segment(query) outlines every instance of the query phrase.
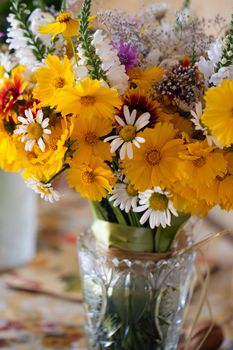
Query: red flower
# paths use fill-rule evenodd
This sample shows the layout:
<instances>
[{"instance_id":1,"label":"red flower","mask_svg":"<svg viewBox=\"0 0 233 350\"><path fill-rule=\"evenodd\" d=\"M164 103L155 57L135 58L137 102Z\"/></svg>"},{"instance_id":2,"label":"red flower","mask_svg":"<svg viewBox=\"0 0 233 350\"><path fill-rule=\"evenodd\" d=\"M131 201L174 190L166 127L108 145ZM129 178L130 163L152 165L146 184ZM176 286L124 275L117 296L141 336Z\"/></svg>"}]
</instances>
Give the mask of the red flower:
<instances>
[{"instance_id":1,"label":"red flower","mask_svg":"<svg viewBox=\"0 0 233 350\"><path fill-rule=\"evenodd\" d=\"M0 114L7 118L8 118L12 111L15 105L18 101L23 99L23 93L25 89L27 83L23 81L22 72L22 68L17 68L12 71L12 74L11 78L5 78L0 88Z\"/></svg>"}]
</instances>

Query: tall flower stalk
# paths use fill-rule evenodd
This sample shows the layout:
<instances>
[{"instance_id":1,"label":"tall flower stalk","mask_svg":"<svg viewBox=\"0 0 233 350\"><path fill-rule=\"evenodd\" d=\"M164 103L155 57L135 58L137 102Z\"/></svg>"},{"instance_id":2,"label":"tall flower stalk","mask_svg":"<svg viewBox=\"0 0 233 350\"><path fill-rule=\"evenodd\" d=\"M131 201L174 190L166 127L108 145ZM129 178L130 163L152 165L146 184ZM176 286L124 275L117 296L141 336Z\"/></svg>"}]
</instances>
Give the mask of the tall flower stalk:
<instances>
[{"instance_id":1,"label":"tall flower stalk","mask_svg":"<svg viewBox=\"0 0 233 350\"><path fill-rule=\"evenodd\" d=\"M90 22L89 24L89 19L91 12L91 5L92 1L90 0L84 0L83 5L80 16L80 40L83 49L87 58L87 62L89 74L92 79L102 79L106 81L107 81L106 75L101 67L102 62L101 61L99 57L98 57L92 44L92 35L91 37L92 32L90 28L89 29Z\"/></svg>"}]
</instances>

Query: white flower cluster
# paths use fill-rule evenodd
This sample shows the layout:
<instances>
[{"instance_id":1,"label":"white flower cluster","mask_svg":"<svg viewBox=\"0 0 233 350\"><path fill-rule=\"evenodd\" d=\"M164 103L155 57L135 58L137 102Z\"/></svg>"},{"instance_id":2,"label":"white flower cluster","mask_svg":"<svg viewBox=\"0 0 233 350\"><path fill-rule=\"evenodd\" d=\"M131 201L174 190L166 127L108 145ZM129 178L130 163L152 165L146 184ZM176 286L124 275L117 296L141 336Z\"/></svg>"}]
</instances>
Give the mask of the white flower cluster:
<instances>
[{"instance_id":1,"label":"white flower cluster","mask_svg":"<svg viewBox=\"0 0 233 350\"><path fill-rule=\"evenodd\" d=\"M129 77L127 76L125 66L121 64L115 48L111 44L106 34L102 30L98 30L93 34L93 39L91 44L94 46L96 53L103 63L101 67L106 75L111 87L115 88L121 95L124 93L128 86L128 81ZM77 68L75 68L75 72L77 79L82 79L88 76L87 62L87 58L85 55L85 51L80 43L78 47L77 52L79 59Z\"/></svg>"},{"instance_id":2,"label":"white flower cluster","mask_svg":"<svg viewBox=\"0 0 233 350\"><path fill-rule=\"evenodd\" d=\"M128 77L126 73L125 66L121 64L116 50L112 46L106 34L101 30L97 30L93 36L92 45L95 47L96 53L102 61L102 68L106 75L110 85L118 90L119 94L123 94L126 89L127 89L128 85Z\"/></svg>"},{"instance_id":3,"label":"white flower cluster","mask_svg":"<svg viewBox=\"0 0 233 350\"><path fill-rule=\"evenodd\" d=\"M87 58L85 55L85 51L83 48L81 42L78 46L77 51L78 61L78 65L76 64L76 60L74 59L71 60L73 71L77 80L84 79L87 77L89 77L89 74L87 66Z\"/></svg>"},{"instance_id":4,"label":"white flower cluster","mask_svg":"<svg viewBox=\"0 0 233 350\"><path fill-rule=\"evenodd\" d=\"M39 63L35 56L33 52L33 48L28 43L28 39L25 35L25 34L24 30L20 28L20 23L16 18L14 14L10 14L7 18L7 22L8 21L10 25L8 29L8 36L7 43L9 44L9 48L10 50L14 50L15 54L19 61L19 64L26 65L30 71L31 70L39 66Z\"/></svg>"},{"instance_id":5,"label":"white flower cluster","mask_svg":"<svg viewBox=\"0 0 233 350\"><path fill-rule=\"evenodd\" d=\"M33 71L41 65L41 62L39 62L34 53L32 44L30 44L29 39L25 35L25 31L21 28L21 24L14 14L10 13L7 19L10 25L8 29L8 37L7 41L10 50L14 50L15 55L19 62L19 64L26 65L29 70ZM39 26L50 22L53 20L53 16L46 12L43 12L39 9L34 10L29 17L30 29L37 39L39 37L46 46L49 46L50 36L46 35L41 35L38 31Z\"/></svg>"},{"instance_id":6,"label":"white flower cluster","mask_svg":"<svg viewBox=\"0 0 233 350\"><path fill-rule=\"evenodd\" d=\"M50 34L43 34L39 33L38 29L39 27L52 22L54 21L54 17L48 12L45 12L38 8L31 13L31 14L28 19L30 23L30 29L34 35L42 41L45 46L49 47L51 43L51 39L52 35Z\"/></svg>"},{"instance_id":7,"label":"white flower cluster","mask_svg":"<svg viewBox=\"0 0 233 350\"><path fill-rule=\"evenodd\" d=\"M221 60L222 55L224 46L224 41L220 39L217 39L216 41L212 43L208 51L207 50L208 58L209 59L206 59L202 56L199 61L197 65L201 72L204 74L206 86L210 83L215 85L216 86L220 85L223 79L233 79L233 65L231 65L227 67L224 67L220 68L216 73L217 65Z\"/></svg>"},{"instance_id":8,"label":"white flower cluster","mask_svg":"<svg viewBox=\"0 0 233 350\"><path fill-rule=\"evenodd\" d=\"M14 55L9 53L9 51L8 51L0 53L0 66L2 66L4 68L5 72L4 76L8 77L8 73L10 73L12 69L16 67L18 63L18 62L17 58Z\"/></svg>"}]
</instances>

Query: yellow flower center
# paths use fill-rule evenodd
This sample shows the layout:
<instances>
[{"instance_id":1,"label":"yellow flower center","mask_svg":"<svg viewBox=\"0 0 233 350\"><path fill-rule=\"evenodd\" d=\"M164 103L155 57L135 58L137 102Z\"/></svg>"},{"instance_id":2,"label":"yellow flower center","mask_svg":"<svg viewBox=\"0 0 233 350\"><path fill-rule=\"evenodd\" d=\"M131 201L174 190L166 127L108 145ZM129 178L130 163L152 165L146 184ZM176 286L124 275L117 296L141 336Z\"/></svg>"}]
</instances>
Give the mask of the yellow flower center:
<instances>
[{"instance_id":1,"label":"yellow flower center","mask_svg":"<svg viewBox=\"0 0 233 350\"><path fill-rule=\"evenodd\" d=\"M142 72L140 68L134 68L130 70L130 76L132 80L140 80L142 77Z\"/></svg>"},{"instance_id":2,"label":"yellow flower center","mask_svg":"<svg viewBox=\"0 0 233 350\"><path fill-rule=\"evenodd\" d=\"M28 125L27 131L28 135L31 139L38 140L39 138L43 136L43 129L41 125L42 124L36 123L32 123Z\"/></svg>"},{"instance_id":3,"label":"yellow flower center","mask_svg":"<svg viewBox=\"0 0 233 350\"><path fill-rule=\"evenodd\" d=\"M61 13L56 17L56 21L60 23L65 23L69 22L69 21L71 18L70 14L67 12L63 12Z\"/></svg>"},{"instance_id":4,"label":"yellow flower center","mask_svg":"<svg viewBox=\"0 0 233 350\"><path fill-rule=\"evenodd\" d=\"M153 150L148 151L146 154L145 160L150 164L148 165L152 165L153 166L158 165L161 159L160 153L157 149L153 149Z\"/></svg>"},{"instance_id":5,"label":"yellow flower center","mask_svg":"<svg viewBox=\"0 0 233 350\"><path fill-rule=\"evenodd\" d=\"M206 163L206 159L203 157L201 157L195 160L193 160L193 165L198 168L199 168L203 167Z\"/></svg>"},{"instance_id":6,"label":"yellow flower center","mask_svg":"<svg viewBox=\"0 0 233 350\"><path fill-rule=\"evenodd\" d=\"M81 175L82 180L84 183L89 185L90 184L94 183L95 177L93 171L88 170L84 170Z\"/></svg>"},{"instance_id":7,"label":"yellow flower center","mask_svg":"<svg viewBox=\"0 0 233 350\"><path fill-rule=\"evenodd\" d=\"M97 140L97 136L92 132L87 132L85 135L85 142L90 145L92 145L96 144Z\"/></svg>"},{"instance_id":8,"label":"yellow flower center","mask_svg":"<svg viewBox=\"0 0 233 350\"><path fill-rule=\"evenodd\" d=\"M149 205L151 209L162 211L166 210L168 206L168 199L166 195L158 193L153 193L150 198L149 201Z\"/></svg>"},{"instance_id":9,"label":"yellow flower center","mask_svg":"<svg viewBox=\"0 0 233 350\"><path fill-rule=\"evenodd\" d=\"M136 134L136 127L132 125L125 125L121 130L119 134L124 141L127 142L131 141L135 138Z\"/></svg>"},{"instance_id":10,"label":"yellow flower center","mask_svg":"<svg viewBox=\"0 0 233 350\"><path fill-rule=\"evenodd\" d=\"M57 136L52 136L54 137L50 137L49 142L49 146L52 150L56 151L54 150L57 150L57 144L60 138Z\"/></svg>"},{"instance_id":11,"label":"yellow flower center","mask_svg":"<svg viewBox=\"0 0 233 350\"><path fill-rule=\"evenodd\" d=\"M81 104L85 105L86 106L90 105L94 105L95 101L96 103L96 98L94 96L90 96L86 95L88 96L82 96L80 100Z\"/></svg>"},{"instance_id":12,"label":"yellow flower center","mask_svg":"<svg viewBox=\"0 0 233 350\"><path fill-rule=\"evenodd\" d=\"M65 79L63 77L59 76L53 79L55 80L52 81L52 85L56 88L63 88L65 84Z\"/></svg>"},{"instance_id":13,"label":"yellow flower center","mask_svg":"<svg viewBox=\"0 0 233 350\"><path fill-rule=\"evenodd\" d=\"M51 192L52 191L48 188L38 185L37 187L40 193L44 193L45 195L49 195Z\"/></svg>"},{"instance_id":14,"label":"yellow flower center","mask_svg":"<svg viewBox=\"0 0 233 350\"><path fill-rule=\"evenodd\" d=\"M128 194L128 195L133 197L138 195L138 192L132 184L128 184L127 188L126 189L126 190Z\"/></svg>"}]
</instances>

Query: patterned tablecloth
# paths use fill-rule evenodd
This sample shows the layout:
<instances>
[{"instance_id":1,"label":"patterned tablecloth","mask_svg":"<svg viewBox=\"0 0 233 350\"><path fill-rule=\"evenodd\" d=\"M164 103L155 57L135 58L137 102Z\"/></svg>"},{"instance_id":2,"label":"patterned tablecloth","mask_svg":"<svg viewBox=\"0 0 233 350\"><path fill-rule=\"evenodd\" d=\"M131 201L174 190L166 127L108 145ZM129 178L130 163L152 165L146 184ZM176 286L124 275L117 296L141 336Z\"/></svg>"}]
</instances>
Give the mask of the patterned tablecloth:
<instances>
[{"instance_id":1,"label":"patterned tablecloth","mask_svg":"<svg viewBox=\"0 0 233 350\"><path fill-rule=\"evenodd\" d=\"M91 214L87 203L71 191L67 190L62 200L57 204L51 205L40 201L40 217L38 253L33 261L27 265L9 272L1 273L0 278L0 349L7 350L47 350L51 349L62 350L86 350L85 339L83 332L83 315L81 303L80 282L77 270L76 249L76 239L77 231L84 230L91 224ZM233 344L233 293L232 289L233 253L233 242L230 236L211 244L205 252L212 271L208 294L215 320L223 326L226 339L223 349L229 349ZM197 286L190 309L187 315L187 324L195 313L201 291ZM204 227L199 229L211 232L217 229L207 220ZM210 318L206 307L202 314L202 318Z\"/></svg>"}]
</instances>

